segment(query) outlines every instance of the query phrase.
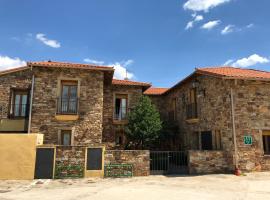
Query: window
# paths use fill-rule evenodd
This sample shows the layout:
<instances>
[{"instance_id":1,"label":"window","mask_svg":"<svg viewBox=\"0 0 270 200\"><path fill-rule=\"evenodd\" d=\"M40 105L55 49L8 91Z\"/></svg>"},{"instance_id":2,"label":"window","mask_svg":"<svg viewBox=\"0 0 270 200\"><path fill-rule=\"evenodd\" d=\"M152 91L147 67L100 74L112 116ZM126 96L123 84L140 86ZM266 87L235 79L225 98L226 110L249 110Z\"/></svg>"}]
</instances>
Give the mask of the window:
<instances>
[{"instance_id":1,"label":"window","mask_svg":"<svg viewBox=\"0 0 270 200\"><path fill-rule=\"evenodd\" d=\"M78 106L77 90L78 86L78 82L76 81L62 81L61 84L61 95L59 99L58 100L58 113L63 114L77 114Z\"/></svg>"},{"instance_id":2,"label":"window","mask_svg":"<svg viewBox=\"0 0 270 200\"><path fill-rule=\"evenodd\" d=\"M263 131L262 135L263 145L264 154L269 155L270 155L270 131Z\"/></svg>"},{"instance_id":3,"label":"window","mask_svg":"<svg viewBox=\"0 0 270 200\"><path fill-rule=\"evenodd\" d=\"M28 117L29 112L28 109L29 109L28 102L28 98L29 90L25 90L13 89L12 92L11 104L10 109L10 113L12 117Z\"/></svg>"},{"instance_id":4,"label":"window","mask_svg":"<svg viewBox=\"0 0 270 200\"><path fill-rule=\"evenodd\" d=\"M204 150L213 150L212 139L212 132L210 131L203 131L205 132L201 132L201 149Z\"/></svg>"},{"instance_id":5,"label":"window","mask_svg":"<svg viewBox=\"0 0 270 200\"><path fill-rule=\"evenodd\" d=\"M187 109L187 118L189 119L193 119L198 117L197 108L197 95L196 88L191 88L189 92L188 100Z\"/></svg>"},{"instance_id":6,"label":"window","mask_svg":"<svg viewBox=\"0 0 270 200\"><path fill-rule=\"evenodd\" d=\"M114 119L117 120L125 120L127 116L127 95L117 95L115 96L114 109Z\"/></svg>"},{"instance_id":7,"label":"window","mask_svg":"<svg viewBox=\"0 0 270 200\"><path fill-rule=\"evenodd\" d=\"M124 141L125 137L124 139L125 135L124 137L125 132L124 134L124 129L122 127L118 127L115 131L115 144L118 145L123 145L124 143Z\"/></svg>"},{"instance_id":8,"label":"window","mask_svg":"<svg viewBox=\"0 0 270 200\"><path fill-rule=\"evenodd\" d=\"M71 144L71 137L72 135L71 130L61 130L61 137L60 144L66 146L70 146Z\"/></svg>"}]
</instances>

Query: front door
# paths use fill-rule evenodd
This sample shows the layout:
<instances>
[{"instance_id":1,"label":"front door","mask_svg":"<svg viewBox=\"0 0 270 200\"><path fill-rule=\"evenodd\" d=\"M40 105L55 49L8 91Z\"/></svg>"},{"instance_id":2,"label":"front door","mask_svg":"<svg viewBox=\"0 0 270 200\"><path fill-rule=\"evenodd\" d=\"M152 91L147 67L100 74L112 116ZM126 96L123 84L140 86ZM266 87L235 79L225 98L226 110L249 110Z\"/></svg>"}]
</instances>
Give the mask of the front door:
<instances>
[{"instance_id":1,"label":"front door","mask_svg":"<svg viewBox=\"0 0 270 200\"><path fill-rule=\"evenodd\" d=\"M54 157L55 149L53 148L37 148L36 153L35 173L35 179L51 179L53 178L54 162Z\"/></svg>"}]
</instances>

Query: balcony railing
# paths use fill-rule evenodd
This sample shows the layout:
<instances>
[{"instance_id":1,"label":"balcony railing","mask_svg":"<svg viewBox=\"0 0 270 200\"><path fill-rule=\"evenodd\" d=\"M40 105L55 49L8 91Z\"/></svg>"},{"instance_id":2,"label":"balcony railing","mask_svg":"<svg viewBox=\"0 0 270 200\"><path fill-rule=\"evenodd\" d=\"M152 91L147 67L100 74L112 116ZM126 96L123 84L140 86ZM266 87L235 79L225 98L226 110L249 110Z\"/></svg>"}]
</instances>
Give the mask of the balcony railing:
<instances>
[{"instance_id":1,"label":"balcony railing","mask_svg":"<svg viewBox=\"0 0 270 200\"><path fill-rule=\"evenodd\" d=\"M11 113L10 115L11 117L26 118L29 116L29 104L12 104L11 107Z\"/></svg>"},{"instance_id":2,"label":"balcony railing","mask_svg":"<svg viewBox=\"0 0 270 200\"><path fill-rule=\"evenodd\" d=\"M186 111L187 119L193 119L198 118L198 114L197 103L190 103L192 104L188 104L186 108Z\"/></svg>"},{"instance_id":3,"label":"balcony railing","mask_svg":"<svg viewBox=\"0 0 270 200\"><path fill-rule=\"evenodd\" d=\"M62 114L66 115L67 114L74 115L78 114L79 100L78 98L72 98L74 97L67 98L63 98L59 97L61 98L57 98L57 114Z\"/></svg>"},{"instance_id":4,"label":"balcony railing","mask_svg":"<svg viewBox=\"0 0 270 200\"><path fill-rule=\"evenodd\" d=\"M118 108L114 108L114 120L118 120L119 121L123 120L127 120L127 115L128 109L124 107L116 107Z\"/></svg>"}]
</instances>

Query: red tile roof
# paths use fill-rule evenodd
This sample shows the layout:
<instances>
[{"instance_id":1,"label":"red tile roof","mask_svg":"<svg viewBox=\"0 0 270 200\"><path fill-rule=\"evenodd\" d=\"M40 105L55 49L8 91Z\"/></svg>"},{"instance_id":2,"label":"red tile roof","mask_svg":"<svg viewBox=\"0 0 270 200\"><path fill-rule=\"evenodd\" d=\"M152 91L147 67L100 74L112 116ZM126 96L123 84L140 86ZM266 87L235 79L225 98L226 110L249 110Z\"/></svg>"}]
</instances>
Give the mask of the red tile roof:
<instances>
[{"instance_id":1,"label":"red tile roof","mask_svg":"<svg viewBox=\"0 0 270 200\"><path fill-rule=\"evenodd\" d=\"M146 95L161 95L165 93L169 88L155 88L151 87L153 88L149 88L143 93Z\"/></svg>"},{"instance_id":2,"label":"red tile roof","mask_svg":"<svg viewBox=\"0 0 270 200\"><path fill-rule=\"evenodd\" d=\"M114 69L113 67L103 66L94 65L88 64L72 63L64 62L44 61L42 62L30 62L26 63L30 66L43 67L57 67L66 68L83 69L97 70L106 71L113 71Z\"/></svg>"},{"instance_id":3,"label":"red tile roof","mask_svg":"<svg viewBox=\"0 0 270 200\"><path fill-rule=\"evenodd\" d=\"M20 66L22 67L18 67L6 70L0 71L0 75L2 75L15 72L20 71L27 69L29 69L29 67L27 66Z\"/></svg>"},{"instance_id":4,"label":"red tile roof","mask_svg":"<svg viewBox=\"0 0 270 200\"><path fill-rule=\"evenodd\" d=\"M152 85L149 83L143 82L139 82L135 81L125 80L113 79L112 82L112 84L117 85L121 85L136 86L140 86L149 87Z\"/></svg>"},{"instance_id":5,"label":"red tile roof","mask_svg":"<svg viewBox=\"0 0 270 200\"><path fill-rule=\"evenodd\" d=\"M241 79L270 79L270 72L263 71L251 69L236 68L232 67L227 67L227 66L225 67L215 67L201 68L197 68L195 72L200 73L216 76L221 77L225 77Z\"/></svg>"}]
</instances>

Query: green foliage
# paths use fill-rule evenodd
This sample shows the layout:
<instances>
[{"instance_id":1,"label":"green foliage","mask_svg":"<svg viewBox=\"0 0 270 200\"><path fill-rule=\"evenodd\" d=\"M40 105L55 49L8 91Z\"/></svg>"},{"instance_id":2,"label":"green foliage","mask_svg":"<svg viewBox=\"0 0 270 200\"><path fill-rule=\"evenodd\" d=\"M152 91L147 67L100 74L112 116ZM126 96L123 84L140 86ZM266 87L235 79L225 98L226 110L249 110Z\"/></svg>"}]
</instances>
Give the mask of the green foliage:
<instances>
[{"instance_id":1,"label":"green foliage","mask_svg":"<svg viewBox=\"0 0 270 200\"><path fill-rule=\"evenodd\" d=\"M142 96L139 101L137 105L135 107L128 115L128 122L129 122L125 129L126 135L129 141L129 145L133 146L138 149L138 148L143 149L149 148L160 136L160 131L162 127L162 123L160 119L160 115L156 108L155 107L151 102L150 98L146 96Z\"/></svg>"},{"instance_id":2,"label":"green foliage","mask_svg":"<svg viewBox=\"0 0 270 200\"><path fill-rule=\"evenodd\" d=\"M83 167L81 165L71 164L67 165L58 163L55 167L55 177L56 179L67 178L82 178L83 176Z\"/></svg>"}]
</instances>

